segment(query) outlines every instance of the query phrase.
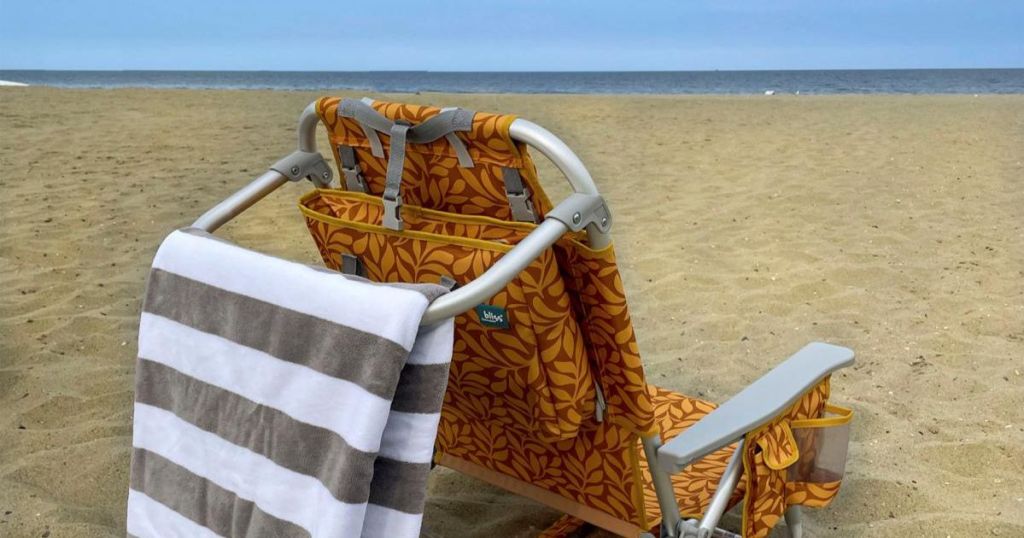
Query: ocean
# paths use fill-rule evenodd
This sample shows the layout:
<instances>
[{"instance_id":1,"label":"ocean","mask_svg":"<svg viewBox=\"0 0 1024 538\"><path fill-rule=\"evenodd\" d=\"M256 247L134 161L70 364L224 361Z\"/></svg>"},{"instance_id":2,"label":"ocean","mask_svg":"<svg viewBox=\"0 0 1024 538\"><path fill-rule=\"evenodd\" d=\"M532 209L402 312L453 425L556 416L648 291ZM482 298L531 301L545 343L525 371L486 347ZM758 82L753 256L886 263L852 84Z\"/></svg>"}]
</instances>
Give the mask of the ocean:
<instances>
[{"instance_id":1,"label":"ocean","mask_svg":"<svg viewBox=\"0 0 1024 538\"><path fill-rule=\"evenodd\" d=\"M661 72L419 72L402 71L354 72L216 71L28 71L0 70L0 81L70 88L117 88L121 87L310 90L345 89L394 93L434 92L472 93L684 94L761 94L765 92L820 94L989 94L1024 93L1024 69L920 69L916 70L811 70L789 71L683 71Z\"/></svg>"}]
</instances>

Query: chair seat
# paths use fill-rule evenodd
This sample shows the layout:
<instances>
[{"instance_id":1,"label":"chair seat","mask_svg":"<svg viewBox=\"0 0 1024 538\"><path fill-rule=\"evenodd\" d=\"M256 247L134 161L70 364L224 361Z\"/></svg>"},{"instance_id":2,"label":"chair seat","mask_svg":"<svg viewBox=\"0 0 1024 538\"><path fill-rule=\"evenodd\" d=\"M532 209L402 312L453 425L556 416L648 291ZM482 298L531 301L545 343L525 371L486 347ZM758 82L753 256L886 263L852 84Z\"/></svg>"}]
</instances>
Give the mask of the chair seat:
<instances>
[{"instance_id":1,"label":"chair seat","mask_svg":"<svg viewBox=\"0 0 1024 538\"><path fill-rule=\"evenodd\" d=\"M682 514L685 518L701 518L735 449L735 444L706 456L672 477L673 488ZM715 408L715 404L649 385L648 389L654 404L657 427L664 433L664 440L667 441L694 424ZM648 524L655 528L661 522L661 513L646 459L641 448L638 450L640 471L643 478L643 504ZM563 538L571 536L586 524L584 520L567 514L559 519L539 536L546 538ZM743 499L745 482L741 479L730 500L729 507L733 506Z\"/></svg>"},{"instance_id":2,"label":"chair seat","mask_svg":"<svg viewBox=\"0 0 1024 538\"><path fill-rule=\"evenodd\" d=\"M696 462L672 477L673 487L682 514L686 517L701 518L735 449L735 444L715 452ZM649 385L655 408L656 420L666 442L697 422L717 406L711 403ZM646 458L641 456L640 465L644 480L644 504L649 520L660 522L661 514ZM741 501L744 493L744 481L740 480L729 503L730 508Z\"/></svg>"}]
</instances>

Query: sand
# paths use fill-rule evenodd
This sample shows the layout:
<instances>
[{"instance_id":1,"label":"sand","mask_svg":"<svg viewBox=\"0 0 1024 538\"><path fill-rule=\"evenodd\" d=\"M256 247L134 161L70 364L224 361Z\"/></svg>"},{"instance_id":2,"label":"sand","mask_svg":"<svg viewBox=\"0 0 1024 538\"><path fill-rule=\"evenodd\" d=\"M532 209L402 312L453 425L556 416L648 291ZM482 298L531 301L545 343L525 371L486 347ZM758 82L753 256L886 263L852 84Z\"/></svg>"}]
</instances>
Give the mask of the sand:
<instances>
[{"instance_id":1,"label":"sand","mask_svg":"<svg viewBox=\"0 0 1024 538\"><path fill-rule=\"evenodd\" d=\"M855 348L859 363L834 379L834 400L857 411L842 494L829 509L808 512L809 536L1023 536L1024 527L1024 96L701 96L655 97L420 95L391 98L519 113L562 135L590 167L616 216L614 236L650 381L715 401L724 400L808 341L824 340ZM0 107L0 536L106 536L123 534L137 318L148 264L162 236L194 218L293 148L297 113L318 94L297 92L1 88ZM432 478L427 526L435 536L531 536L558 516L545 508L441 469ZM289 185L224 229L223 236L271 253L315 263L316 254L294 204L307 185ZM567 191L546 164L541 171L554 195Z\"/></svg>"}]
</instances>

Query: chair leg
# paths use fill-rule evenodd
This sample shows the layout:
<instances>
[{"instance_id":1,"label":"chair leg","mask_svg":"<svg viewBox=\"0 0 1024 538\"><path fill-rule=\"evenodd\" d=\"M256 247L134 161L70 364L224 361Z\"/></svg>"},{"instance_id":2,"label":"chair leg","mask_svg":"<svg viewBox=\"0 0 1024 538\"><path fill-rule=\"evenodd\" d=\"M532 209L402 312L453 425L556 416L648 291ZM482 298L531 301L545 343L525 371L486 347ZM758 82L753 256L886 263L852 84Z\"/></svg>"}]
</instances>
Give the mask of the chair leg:
<instances>
[{"instance_id":1,"label":"chair leg","mask_svg":"<svg viewBox=\"0 0 1024 538\"><path fill-rule=\"evenodd\" d=\"M785 512L785 519L790 538L802 538L802 517L801 506L795 505L787 508Z\"/></svg>"},{"instance_id":2,"label":"chair leg","mask_svg":"<svg viewBox=\"0 0 1024 538\"><path fill-rule=\"evenodd\" d=\"M679 536L680 520L678 502L675 498L670 476L658 467L657 456L657 450L662 444L659 434L642 438L642 444L648 464L656 494L662 514L661 533L661 538L675 538Z\"/></svg>"}]
</instances>

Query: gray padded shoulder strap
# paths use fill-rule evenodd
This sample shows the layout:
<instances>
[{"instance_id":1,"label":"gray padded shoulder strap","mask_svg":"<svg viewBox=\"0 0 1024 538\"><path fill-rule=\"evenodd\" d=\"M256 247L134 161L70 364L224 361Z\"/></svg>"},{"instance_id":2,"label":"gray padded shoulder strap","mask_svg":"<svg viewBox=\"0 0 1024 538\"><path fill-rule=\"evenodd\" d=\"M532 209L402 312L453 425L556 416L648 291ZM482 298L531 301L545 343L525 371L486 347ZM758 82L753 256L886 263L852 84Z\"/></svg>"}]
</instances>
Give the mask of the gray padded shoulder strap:
<instances>
[{"instance_id":1,"label":"gray padded shoulder strap","mask_svg":"<svg viewBox=\"0 0 1024 538\"><path fill-rule=\"evenodd\" d=\"M410 128L406 138L408 142L421 144L433 142L442 137L446 138L458 155L461 167L473 167L473 162L463 142L454 133L460 131L467 131L471 130L475 112L458 108L446 108L436 115ZM383 157L382 147L379 154L374 147L380 145L378 132L388 134L394 122L378 112L365 100L343 99L337 109L337 115L352 119L359 123L371 144L374 156Z\"/></svg>"},{"instance_id":2,"label":"gray padded shoulder strap","mask_svg":"<svg viewBox=\"0 0 1024 538\"><path fill-rule=\"evenodd\" d=\"M346 98L337 106L337 115L355 120L359 124L370 143L373 156L384 157L384 152L378 133L387 133L391 139L383 199L384 209L383 225L389 229L402 230L404 226L401 216L402 199L401 194L401 184L405 158L405 147L407 143L429 143L444 137L456 152L461 167L473 167L474 163L465 145L454 132L471 130L475 112L461 109L446 109L417 125L403 120L394 121L381 114L371 106L373 101L365 99L359 101ZM350 164L345 162L345 156L342 152L343 169L356 169ZM365 193L365 181L362 187Z\"/></svg>"},{"instance_id":3,"label":"gray padded shoulder strap","mask_svg":"<svg viewBox=\"0 0 1024 538\"><path fill-rule=\"evenodd\" d=\"M342 100L337 109L337 115L341 117L351 118L374 129L374 130L386 133L389 129L392 121L378 112L368 104L362 101L347 98Z\"/></svg>"},{"instance_id":4,"label":"gray padded shoulder strap","mask_svg":"<svg viewBox=\"0 0 1024 538\"><path fill-rule=\"evenodd\" d=\"M404 223L402 219L401 210L403 203L401 193L401 185L405 159L405 150L407 135L411 125L407 122L394 122L389 132L390 136L390 155L387 165L385 189L383 195L384 214L383 219L383 225L387 228L394 230L404 230Z\"/></svg>"},{"instance_id":5,"label":"gray padded shoulder strap","mask_svg":"<svg viewBox=\"0 0 1024 538\"><path fill-rule=\"evenodd\" d=\"M370 144L372 153L375 157L384 158L383 147L377 132L388 132L392 122L374 109L365 101L359 101L347 98L342 100L337 109L337 116L346 117L354 120L359 124Z\"/></svg>"},{"instance_id":6,"label":"gray padded shoulder strap","mask_svg":"<svg viewBox=\"0 0 1024 538\"><path fill-rule=\"evenodd\" d=\"M427 143L432 142L443 136L456 131L470 131L475 113L471 111L458 108L444 108L436 115L426 120L415 127L415 143Z\"/></svg>"},{"instance_id":7,"label":"gray padded shoulder strap","mask_svg":"<svg viewBox=\"0 0 1024 538\"><path fill-rule=\"evenodd\" d=\"M453 147L457 155L460 166L464 168L471 168L474 166L474 162L466 147L454 132L450 132L444 136L451 147Z\"/></svg>"},{"instance_id":8,"label":"gray padded shoulder strap","mask_svg":"<svg viewBox=\"0 0 1024 538\"><path fill-rule=\"evenodd\" d=\"M421 143L432 142L441 136L445 137L449 144L455 151L461 167L470 168L475 165L463 141L454 132L459 131L470 131L475 113L471 111L458 108L445 108L437 115L427 120L415 128L416 142Z\"/></svg>"}]
</instances>

